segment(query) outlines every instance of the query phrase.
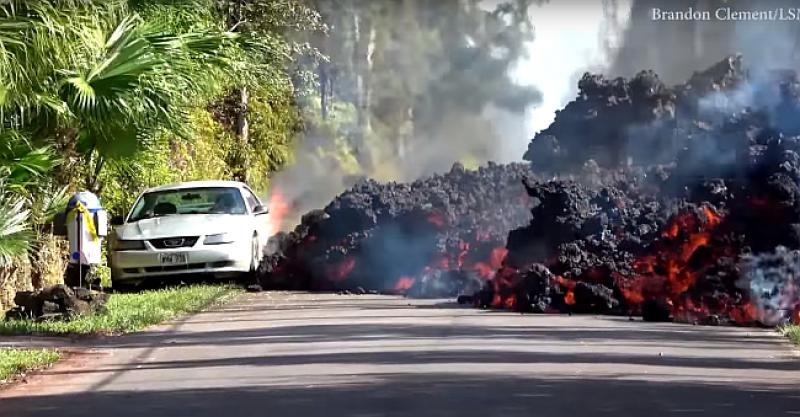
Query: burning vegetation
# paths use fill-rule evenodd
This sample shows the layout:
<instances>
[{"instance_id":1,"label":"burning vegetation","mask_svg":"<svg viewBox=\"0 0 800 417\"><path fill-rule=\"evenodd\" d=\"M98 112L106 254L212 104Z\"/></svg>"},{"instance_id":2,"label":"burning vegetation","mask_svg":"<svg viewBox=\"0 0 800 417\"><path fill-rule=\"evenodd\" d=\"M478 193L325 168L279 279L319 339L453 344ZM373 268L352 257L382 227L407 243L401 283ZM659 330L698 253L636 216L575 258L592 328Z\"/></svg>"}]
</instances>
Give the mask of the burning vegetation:
<instances>
[{"instance_id":1,"label":"burning vegetation","mask_svg":"<svg viewBox=\"0 0 800 417\"><path fill-rule=\"evenodd\" d=\"M263 265L264 285L317 290L374 290L420 297L463 296L477 306L532 312L563 312L641 315L647 320L670 320L711 324L770 325L800 318L800 261L800 83L795 72L747 73L739 56L731 56L679 86L666 87L651 70L626 80L587 74L580 80L578 97L558 113L553 125L535 136L524 158L531 164L489 165L474 172L457 165L448 173L408 184L364 182L338 197L323 210L307 214L294 232L278 234L272 241L273 251Z\"/></svg>"}]
</instances>

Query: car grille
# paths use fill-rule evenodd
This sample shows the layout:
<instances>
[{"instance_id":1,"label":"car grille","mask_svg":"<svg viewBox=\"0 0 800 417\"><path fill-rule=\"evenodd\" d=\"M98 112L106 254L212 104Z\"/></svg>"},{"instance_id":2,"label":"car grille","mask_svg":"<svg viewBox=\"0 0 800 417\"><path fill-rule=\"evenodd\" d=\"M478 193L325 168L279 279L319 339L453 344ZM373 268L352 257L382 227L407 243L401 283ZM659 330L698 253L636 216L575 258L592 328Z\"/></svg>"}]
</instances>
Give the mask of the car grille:
<instances>
[{"instance_id":1,"label":"car grille","mask_svg":"<svg viewBox=\"0 0 800 417\"><path fill-rule=\"evenodd\" d=\"M192 247L198 242L199 236L194 236L192 237L175 237L159 239L153 239L149 241L155 248L160 249L170 249Z\"/></svg>"}]
</instances>

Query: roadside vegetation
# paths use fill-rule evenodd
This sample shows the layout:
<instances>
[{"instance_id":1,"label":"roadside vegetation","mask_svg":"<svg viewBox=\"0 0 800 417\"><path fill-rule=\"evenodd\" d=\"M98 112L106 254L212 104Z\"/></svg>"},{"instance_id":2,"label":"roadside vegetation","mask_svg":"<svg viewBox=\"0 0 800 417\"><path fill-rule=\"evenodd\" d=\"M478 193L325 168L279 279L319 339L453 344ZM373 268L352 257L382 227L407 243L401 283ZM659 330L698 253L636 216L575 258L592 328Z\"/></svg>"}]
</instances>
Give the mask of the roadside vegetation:
<instances>
[{"instance_id":1,"label":"roadside vegetation","mask_svg":"<svg viewBox=\"0 0 800 417\"><path fill-rule=\"evenodd\" d=\"M0 350L0 384L19 374L33 370L39 369L55 363L60 357L59 352L47 349L26 349L4 348Z\"/></svg>"},{"instance_id":2,"label":"roadside vegetation","mask_svg":"<svg viewBox=\"0 0 800 417\"><path fill-rule=\"evenodd\" d=\"M5 335L35 334L40 335L79 335L128 333L142 330L149 326L173 319L185 314L197 312L216 304L221 303L240 292L237 288L230 286L197 285L148 291L135 294L112 294L107 304L108 312L104 314L96 314L81 316L69 321L6 320L0 322L0 334Z\"/></svg>"},{"instance_id":3,"label":"roadside vegetation","mask_svg":"<svg viewBox=\"0 0 800 417\"><path fill-rule=\"evenodd\" d=\"M782 333L790 339L796 345L800 346L800 325L788 325L781 329Z\"/></svg>"},{"instance_id":4,"label":"roadside vegetation","mask_svg":"<svg viewBox=\"0 0 800 417\"><path fill-rule=\"evenodd\" d=\"M307 88L303 70L291 64L300 59L312 62L317 59L313 50L294 34L321 30L318 15L301 1L231 0L7 0L0 4L0 310L8 307L16 290L37 288L60 281L66 258L63 240L50 233L50 222L73 192L87 189L98 194L111 215L123 214L141 189L170 182L203 179L234 179L247 181L261 193L267 192L270 174L290 161L293 141L304 132L297 99Z\"/></svg>"},{"instance_id":5,"label":"roadside vegetation","mask_svg":"<svg viewBox=\"0 0 800 417\"><path fill-rule=\"evenodd\" d=\"M478 6L479 1L440 0L432 3L310 0L0 0L0 309L8 308L16 290L38 288L61 281L66 255L64 240L51 234L51 220L75 190L96 192L111 216L122 215L142 189L171 182L205 179L244 180L264 195L269 189L271 175L301 159L292 152L299 145L314 161L297 164L300 170L315 169L348 176L365 174L388 180L401 169L391 163L411 149L413 140L446 139L459 141L450 148L472 149L464 140L468 130L485 142L492 128L479 116L487 106L518 110L535 97L534 91L514 86L509 71L534 33L526 18L530 0L508 1L491 10ZM108 270L101 265L99 275L108 277Z\"/></svg>"}]
</instances>

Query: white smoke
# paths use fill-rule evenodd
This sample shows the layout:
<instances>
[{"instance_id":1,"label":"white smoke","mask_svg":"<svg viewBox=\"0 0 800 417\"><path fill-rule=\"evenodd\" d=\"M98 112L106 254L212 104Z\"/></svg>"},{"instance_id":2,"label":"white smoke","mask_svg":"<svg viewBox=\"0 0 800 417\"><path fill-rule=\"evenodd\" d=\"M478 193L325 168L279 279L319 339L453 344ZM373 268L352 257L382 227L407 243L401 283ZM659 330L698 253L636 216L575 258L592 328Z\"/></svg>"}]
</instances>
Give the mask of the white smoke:
<instances>
[{"instance_id":1,"label":"white smoke","mask_svg":"<svg viewBox=\"0 0 800 417\"><path fill-rule=\"evenodd\" d=\"M515 144L513 151L518 160L525 151L530 137L549 126L555 118L556 111L564 107L577 94L577 81L584 72L605 73L611 65L629 22L632 4L631 0L605 0L594 2L585 2L578 7L572 2L559 2L547 3L532 10L530 17L535 29L535 39L528 46L528 58L519 63L513 75L519 84L536 86L542 93L542 102L528 109L524 129L527 133L527 140Z\"/></svg>"},{"instance_id":2,"label":"white smoke","mask_svg":"<svg viewBox=\"0 0 800 417\"><path fill-rule=\"evenodd\" d=\"M737 285L741 288L749 292L751 301L756 309L756 319L761 323L768 326L775 326L783 323L788 320L792 313L800 307L800 251L789 251L784 247L777 247L774 253L766 253L755 256L748 256L743 259L741 277Z\"/></svg>"},{"instance_id":3,"label":"white smoke","mask_svg":"<svg viewBox=\"0 0 800 417\"><path fill-rule=\"evenodd\" d=\"M470 165L482 164L488 161L503 162L520 161L533 134L545 128L555 119L555 112L576 96L577 81L585 71L604 72L613 60L615 51L628 24L632 0L604 0L577 5L573 2L562 1L545 4L529 9L529 17L535 29L535 39L527 45L526 57L510 72L514 81L519 86L532 86L541 92L544 100L520 114L488 105L479 118L454 115L454 120L442 124L448 127L446 132L431 132L430 137L418 137L408 143L406 152L411 158L404 158L389 152L381 152L373 164L386 172L376 178L380 180L410 181L435 172L446 171L455 162L466 162ZM314 151L315 147L300 144L295 151L297 161L273 178L273 184L280 189L292 207L283 228L291 227L301 213L324 206L328 201L354 183L355 177L345 175L336 168L336 161L322 158ZM482 6L490 10L497 5L498 0L487 0ZM374 172L361 172L366 176L375 176Z\"/></svg>"}]
</instances>

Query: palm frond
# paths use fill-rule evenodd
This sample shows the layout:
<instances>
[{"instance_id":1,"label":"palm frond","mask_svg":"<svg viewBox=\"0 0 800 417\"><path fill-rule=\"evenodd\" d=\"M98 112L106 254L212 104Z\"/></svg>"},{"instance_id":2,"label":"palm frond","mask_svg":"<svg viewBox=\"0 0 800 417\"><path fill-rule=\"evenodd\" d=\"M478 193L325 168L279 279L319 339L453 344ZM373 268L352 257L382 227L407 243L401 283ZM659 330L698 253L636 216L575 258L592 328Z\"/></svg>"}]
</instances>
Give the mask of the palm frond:
<instances>
[{"instance_id":1,"label":"palm frond","mask_svg":"<svg viewBox=\"0 0 800 417\"><path fill-rule=\"evenodd\" d=\"M5 171L5 186L12 190L23 188L29 186L36 180L51 170L57 163L49 147L44 147L32 149L25 146L18 146L15 148L7 149L3 152L0 152L0 167Z\"/></svg>"},{"instance_id":2,"label":"palm frond","mask_svg":"<svg viewBox=\"0 0 800 417\"><path fill-rule=\"evenodd\" d=\"M19 197L13 197L4 191L5 187L0 183L0 267L9 266L14 258L20 256L24 255L31 249L31 236L28 221L30 212L25 207L25 202L23 198Z\"/></svg>"},{"instance_id":3,"label":"palm frond","mask_svg":"<svg viewBox=\"0 0 800 417\"><path fill-rule=\"evenodd\" d=\"M64 187L55 189L49 187L40 191L30 203L30 222L35 225L42 225L52 221L55 216L64 210L70 197L68 193L68 187Z\"/></svg>"}]
</instances>

